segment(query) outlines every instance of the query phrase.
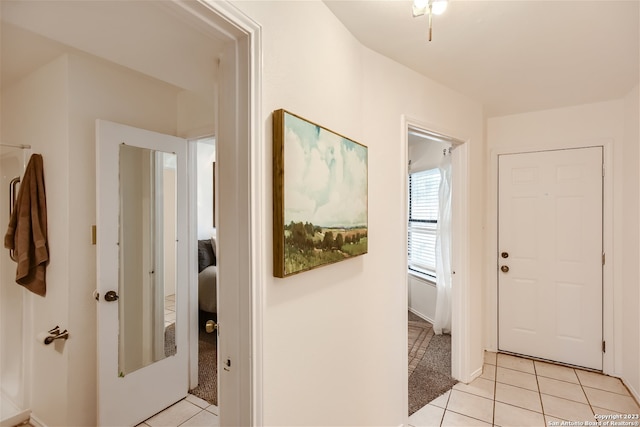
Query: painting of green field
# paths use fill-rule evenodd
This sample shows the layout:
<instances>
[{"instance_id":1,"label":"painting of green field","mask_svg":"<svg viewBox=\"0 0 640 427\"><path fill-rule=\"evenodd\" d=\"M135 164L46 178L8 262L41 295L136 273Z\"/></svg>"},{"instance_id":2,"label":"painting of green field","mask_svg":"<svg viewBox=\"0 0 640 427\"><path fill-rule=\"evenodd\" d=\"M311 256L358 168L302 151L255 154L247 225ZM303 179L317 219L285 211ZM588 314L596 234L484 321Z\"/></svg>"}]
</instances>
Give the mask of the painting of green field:
<instances>
[{"instance_id":1,"label":"painting of green field","mask_svg":"<svg viewBox=\"0 0 640 427\"><path fill-rule=\"evenodd\" d=\"M315 226L309 223L303 224L302 222L292 223L285 227L285 270L291 272L305 271L322 265L337 262L347 258L367 253L367 229L362 227L349 229L341 228L326 228Z\"/></svg>"},{"instance_id":2,"label":"painting of green field","mask_svg":"<svg viewBox=\"0 0 640 427\"><path fill-rule=\"evenodd\" d=\"M275 171L282 171L280 187L274 186L274 198L282 197L282 208L273 211L278 222L274 227L274 232L282 233L273 239L280 239L278 248L282 253L282 262L274 261L277 277L282 277L365 254L368 250L368 194L367 147L283 110L278 110L281 122L273 126L280 131L274 134L274 150L282 155L281 164L274 164Z\"/></svg>"}]
</instances>

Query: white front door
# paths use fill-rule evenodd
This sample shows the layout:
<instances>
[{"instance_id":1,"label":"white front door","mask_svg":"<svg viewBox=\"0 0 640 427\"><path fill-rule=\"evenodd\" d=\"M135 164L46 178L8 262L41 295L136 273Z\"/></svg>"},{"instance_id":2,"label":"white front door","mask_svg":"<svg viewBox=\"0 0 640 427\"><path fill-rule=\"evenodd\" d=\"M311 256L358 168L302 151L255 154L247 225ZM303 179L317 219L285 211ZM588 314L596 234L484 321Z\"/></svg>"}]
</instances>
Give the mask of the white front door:
<instances>
[{"instance_id":1,"label":"white front door","mask_svg":"<svg viewBox=\"0 0 640 427\"><path fill-rule=\"evenodd\" d=\"M586 148L499 155L498 297L499 301L499 350L595 369L602 370L602 281L603 247L602 241L603 147Z\"/></svg>"},{"instance_id":2,"label":"white front door","mask_svg":"<svg viewBox=\"0 0 640 427\"><path fill-rule=\"evenodd\" d=\"M97 204L98 394L98 426L133 426L185 397L188 391L188 337L187 310L188 291L187 262L187 216L186 143L184 139L99 120L96 125ZM175 299L175 322L169 312L171 299Z\"/></svg>"}]
</instances>

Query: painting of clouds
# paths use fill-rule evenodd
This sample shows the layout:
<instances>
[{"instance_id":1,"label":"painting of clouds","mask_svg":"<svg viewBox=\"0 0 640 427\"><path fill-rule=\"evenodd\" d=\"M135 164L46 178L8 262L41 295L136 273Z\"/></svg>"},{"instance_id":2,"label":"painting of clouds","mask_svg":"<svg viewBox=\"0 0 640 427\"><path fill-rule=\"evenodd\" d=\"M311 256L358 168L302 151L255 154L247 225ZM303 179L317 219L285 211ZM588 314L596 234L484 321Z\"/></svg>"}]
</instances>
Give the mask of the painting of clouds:
<instances>
[{"instance_id":1,"label":"painting of clouds","mask_svg":"<svg viewBox=\"0 0 640 427\"><path fill-rule=\"evenodd\" d=\"M368 196L367 147L362 145L284 110L276 110L273 117L274 166L274 276L283 277L367 253Z\"/></svg>"}]
</instances>

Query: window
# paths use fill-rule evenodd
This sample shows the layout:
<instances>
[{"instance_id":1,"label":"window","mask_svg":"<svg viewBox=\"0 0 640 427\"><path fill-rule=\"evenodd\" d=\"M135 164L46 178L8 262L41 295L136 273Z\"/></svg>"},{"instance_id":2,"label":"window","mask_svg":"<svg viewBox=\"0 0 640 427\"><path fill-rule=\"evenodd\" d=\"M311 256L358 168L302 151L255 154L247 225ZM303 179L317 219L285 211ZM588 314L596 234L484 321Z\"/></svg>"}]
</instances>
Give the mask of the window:
<instances>
[{"instance_id":1,"label":"window","mask_svg":"<svg viewBox=\"0 0 640 427\"><path fill-rule=\"evenodd\" d=\"M408 236L408 266L409 270L424 274L435 280L436 274L436 262L435 249L437 224L439 204L438 196L440 180L439 168L416 172L409 175L409 213Z\"/></svg>"}]
</instances>

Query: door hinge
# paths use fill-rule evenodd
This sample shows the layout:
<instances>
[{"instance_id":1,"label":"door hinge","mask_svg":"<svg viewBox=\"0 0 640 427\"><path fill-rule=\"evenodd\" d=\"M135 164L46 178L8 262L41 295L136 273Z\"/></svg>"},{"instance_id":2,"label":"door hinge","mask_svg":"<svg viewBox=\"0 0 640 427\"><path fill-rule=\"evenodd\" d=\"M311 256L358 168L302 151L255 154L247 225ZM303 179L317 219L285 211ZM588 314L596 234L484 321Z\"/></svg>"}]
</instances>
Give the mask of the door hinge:
<instances>
[{"instance_id":1,"label":"door hinge","mask_svg":"<svg viewBox=\"0 0 640 427\"><path fill-rule=\"evenodd\" d=\"M602 341L602 352L605 353L606 353L606 341Z\"/></svg>"},{"instance_id":2,"label":"door hinge","mask_svg":"<svg viewBox=\"0 0 640 427\"><path fill-rule=\"evenodd\" d=\"M606 261L606 253L603 252L602 255L602 265L605 265Z\"/></svg>"}]
</instances>

